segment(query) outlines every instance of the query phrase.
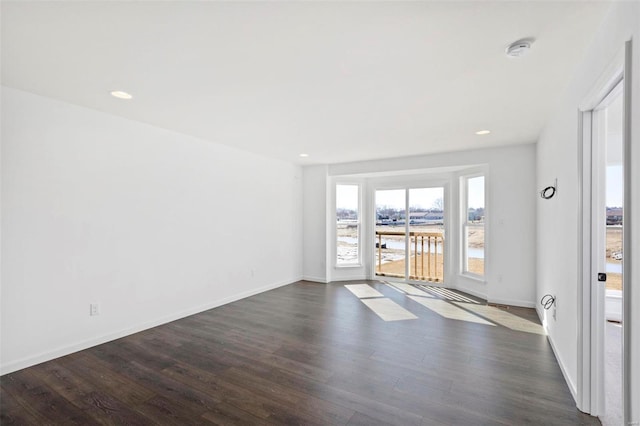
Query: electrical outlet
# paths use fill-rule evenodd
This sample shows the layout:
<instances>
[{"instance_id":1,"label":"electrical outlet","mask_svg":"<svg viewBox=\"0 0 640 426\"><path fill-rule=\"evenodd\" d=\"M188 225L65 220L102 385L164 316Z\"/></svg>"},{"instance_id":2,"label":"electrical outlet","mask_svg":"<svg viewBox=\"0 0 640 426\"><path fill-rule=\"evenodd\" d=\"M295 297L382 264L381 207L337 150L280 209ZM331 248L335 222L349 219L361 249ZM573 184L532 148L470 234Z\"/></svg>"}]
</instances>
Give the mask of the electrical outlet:
<instances>
[{"instance_id":1,"label":"electrical outlet","mask_svg":"<svg viewBox=\"0 0 640 426\"><path fill-rule=\"evenodd\" d=\"M557 300L554 295L554 300L552 316L554 320L554 322L557 318L556 319L557 304Z\"/></svg>"},{"instance_id":2,"label":"electrical outlet","mask_svg":"<svg viewBox=\"0 0 640 426\"><path fill-rule=\"evenodd\" d=\"M92 303L94 304L90 304L90 316L95 316L100 315L100 304L98 303Z\"/></svg>"}]
</instances>

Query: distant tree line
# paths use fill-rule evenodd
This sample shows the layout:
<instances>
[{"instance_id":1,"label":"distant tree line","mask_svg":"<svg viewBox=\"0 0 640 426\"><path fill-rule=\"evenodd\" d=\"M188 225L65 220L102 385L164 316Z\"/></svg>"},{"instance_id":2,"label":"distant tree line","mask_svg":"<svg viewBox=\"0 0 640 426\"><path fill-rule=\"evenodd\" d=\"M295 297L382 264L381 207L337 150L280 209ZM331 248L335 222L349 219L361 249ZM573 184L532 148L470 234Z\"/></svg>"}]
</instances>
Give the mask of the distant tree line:
<instances>
[{"instance_id":1,"label":"distant tree line","mask_svg":"<svg viewBox=\"0 0 640 426\"><path fill-rule=\"evenodd\" d=\"M337 220L357 220L357 210L341 208L337 208L336 212Z\"/></svg>"},{"instance_id":2,"label":"distant tree line","mask_svg":"<svg viewBox=\"0 0 640 426\"><path fill-rule=\"evenodd\" d=\"M376 209L377 219L400 220L405 219L405 211L406 210L388 206L381 206ZM336 213L337 220L357 220L357 210L342 208L337 208ZM468 221L481 221L484 217L484 208L469 208L468 213ZM410 207L410 213L443 213L443 208L432 208L428 209L421 207Z\"/></svg>"},{"instance_id":3,"label":"distant tree line","mask_svg":"<svg viewBox=\"0 0 640 426\"><path fill-rule=\"evenodd\" d=\"M395 221L396 220L404 220L406 215L404 209L399 209L388 207L381 207L376 209L377 218L380 220L384 219L385 220ZM443 213L443 210L437 209L427 209L419 207L414 208L410 208L410 213Z\"/></svg>"},{"instance_id":4,"label":"distant tree line","mask_svg":"<svg viewBox=\"0 0 640 426\"><path fill-rule=\"evenodd\" d=\"M623 221L623 207L606 207L606 225L622 225Z\"/></svg>"},{"instance_id":5,"label":"distant tree line","mask_svg":"<svg viewBox=\"0 0 640 426\"><path fill-rule=\"evenodd\" d=\"M405 209L392 207L387 205L376 207L376 212L378 219L399 220L405 219ZM444 203L442 198L439 198L434 201L431 208L425 208L421 206L409 206L409 213L442 213L444 209Z\"/></svg>"},{"instance_id":6,"label":"distant tree line","mask_svg":"<svg viewBox=\"0 0 640 426\"><path fill-rule=\"evenodd\" d=\"M484 217L484 208L480 207L481 208L469 208L468 211L468 220L471 221L478 221L483 219Z\"/></svg>"}]
</instances>

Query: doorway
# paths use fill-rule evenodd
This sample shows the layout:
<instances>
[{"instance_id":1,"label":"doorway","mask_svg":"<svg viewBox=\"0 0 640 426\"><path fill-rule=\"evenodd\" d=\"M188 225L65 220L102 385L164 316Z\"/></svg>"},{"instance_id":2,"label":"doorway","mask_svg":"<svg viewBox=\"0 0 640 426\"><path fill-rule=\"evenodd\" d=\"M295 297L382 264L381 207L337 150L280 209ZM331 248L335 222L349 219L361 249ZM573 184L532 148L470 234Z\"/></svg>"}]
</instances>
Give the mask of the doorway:
<instances>
[{"instance_id":1,"label":"doorway","mask_svg":"<svg viewBox=\"0 0 640 426\"><path fill-rule=\"evenodd\" d=\"M375 189L375 253L374 266L375 276L389 278L408 282L423 283L427 282L442 284L445 278L445 217L445 187L442 185L411 188Z\"/></svg>"},{"instance_id":2,"label":"doorway","mask_svg":"<svg viewBox=\"0 0 640 426\"><path fill-rule=\"evenodd\" d=\"M624 283L631 281L632 265L624 259L630 252L630 227L626 225L624 205L629 206L631 201L630 182L631 100L631 86L625 83L630 74L631 42L628 41L580 106L580 152L581 162L579 246L580 258L579 270L578 357L577 403L580 410L600 418L604 424L627 424L629 417L629 337L633 324L629 321L630 315L629 304ZM610 297L619 291L618 301Z\"/></svg>"},{"instance_id":3,"label":"doorway","mask_svg":"<svg viewBox=\"0 0 640 426\"><path fill-rule=\"evenodd\" d=\"M600 402L601 408L599 416L604 426L623 424L622 335L623 328L622 315L624 278L622 267L624 255L623 244L624 222L623 123L623 95L624 82L620 82L602 101L593 111L592 120L592 203L593 211L592 230L594 237L592 241L593 266L598 270L592 275L595 279L592 284L598 291L598 300L603 301L604 318L598 318L602 330L602 375L600 387L604 397Z\"/></svg>"}]
</instances>

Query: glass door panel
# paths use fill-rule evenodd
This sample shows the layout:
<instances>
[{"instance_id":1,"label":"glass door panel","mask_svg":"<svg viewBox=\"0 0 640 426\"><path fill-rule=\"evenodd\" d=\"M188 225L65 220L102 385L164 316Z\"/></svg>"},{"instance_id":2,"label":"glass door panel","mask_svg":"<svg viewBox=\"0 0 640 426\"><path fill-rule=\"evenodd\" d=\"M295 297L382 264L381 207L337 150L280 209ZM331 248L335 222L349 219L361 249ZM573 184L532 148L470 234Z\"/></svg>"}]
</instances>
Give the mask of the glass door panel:
<instances>
[{"instance_id":1,"label":"glass door panel","mask_svg":"<svg viewBox=\"0 0 640 426\"><path fill-rule=\"evenodd\" d=\"M416 281L443 282L444 274L444 187L434 187L432 188L419 188L409 189L409 278Z\"/></svg>"},{"instance_id":2,"label":"glass door panel","mask_svg":"<svg viewBox=\"0 0 640 426\"><path fill-rule=\"evenodd\" d=\"M396 190L377 190L375 196L376 219L375 246L375 275L380 276L406 278L406 189L400 189Z\"/></svg>"},{"instance_id":3,"label":"glass door panel","mask_svg":"<svg viewBox=\"0 0 640 426\"><path fill-rule=\"evenodd\" d=\"M624 154L622 134L623 127L622 112L623 108L621 95L606 108L606 134L604 138L606 146L605 198L606 210L606 228L605 245L605 270L607 274L606 290L614 290L621 291L623 287L622 267L623 255L623 189L624 176L623 171L623 160Z\"/></svg>"}]
</instances>

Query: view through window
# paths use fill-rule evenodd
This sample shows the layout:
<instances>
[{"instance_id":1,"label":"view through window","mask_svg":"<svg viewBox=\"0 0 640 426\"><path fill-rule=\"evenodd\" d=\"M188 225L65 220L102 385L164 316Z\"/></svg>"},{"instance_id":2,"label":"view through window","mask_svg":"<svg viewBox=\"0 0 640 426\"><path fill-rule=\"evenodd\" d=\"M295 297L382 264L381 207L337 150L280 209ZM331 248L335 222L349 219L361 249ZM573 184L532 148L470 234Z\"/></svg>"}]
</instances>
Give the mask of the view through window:
<instances>
[{"instance_id":1,"label":"view through window","mask_svg":"<svg viewBox=\"0 0 640 426\"><path fill-rule=\"evenodd\" d=\"M415 188L409 189L409 233L410 237L409 276L413 280L436 282L443 282L444 276L444 187L434 187L432 188Z\"/></svg>"},{"instance_id":2,"label":"view through window","mask_svg":"<svg viewBox=\"0 0 640 426\"><path fill-rule=\"evenodd\" d=\"M376 190L376 240L375 244L376 262L376 275L404 278L406 271L405 259L406 255L406 189L393 189L391 190Z\"/></svg>"},{"instance_id":3,"label":"view through window","mask_svg":"<svg viewBox=\"0 0 640 426\"><path fill-rule=\"evenodd\" d=\"M381 190L376 191L375 271L376 275L398 278L407 278L414 281L444 282L444 187L424 187L420 188ZM409 209L408 214L406 210L407 200Z\"/></svg>"},{"instance_id":4,"label":"view through window","mask_svg":"<svg viewBox=\"0 0 640 426\"><path fill-rule=\"evenodd\" d=\"M336 265L342 265L359 264L359 233L360 229L359 214L359 186L352 184L347 185L339 184L336 187L336 232L337 236L336 247Z\"/></svg>"},{"instance_id":5,"label":"view through window","mask_svg":"<svg viewBox=\"0 0 640 426\"><path fill-rule=\"evenodd\" d=\"M464 251L463 262L463 272L473 275L484 277L485 265L485 182L484 176L477 176L464 179L465 206L464 210L466 219L463 223L463 236L464 240L463 247Z\"/></svg>"},{"instance_id":6,"label":"view through window","mask_svg":"<svg viewBox=\"0 0 640 426\"><path fill-rule=\"evenodd\" d=\"M623 163L622 112L622 97L618 97L607 109L606 114L606 173L605 177L606 183L605 194L606 212L606 270L607 274L606 289L611 290L622 290L623 286L622 268L623 256L623 187Z\"/></svg>"}]
</instances>

